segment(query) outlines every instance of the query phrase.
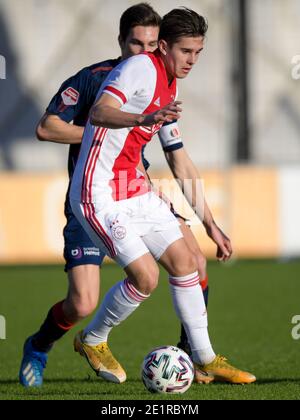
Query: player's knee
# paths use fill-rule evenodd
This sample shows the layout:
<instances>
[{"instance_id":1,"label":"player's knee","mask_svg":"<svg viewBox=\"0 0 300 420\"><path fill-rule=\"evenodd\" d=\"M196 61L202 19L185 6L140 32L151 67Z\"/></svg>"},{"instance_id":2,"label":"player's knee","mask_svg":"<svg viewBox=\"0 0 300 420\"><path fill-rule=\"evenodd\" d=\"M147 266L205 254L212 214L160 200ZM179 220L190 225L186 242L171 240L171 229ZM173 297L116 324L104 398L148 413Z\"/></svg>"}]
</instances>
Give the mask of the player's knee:
<instances>
[{"instance_id":1,"label":"player's knee","mask_svg":"<svg viewBox=\"0 0 300 420\"><path fill-rule=\"evenodd\" d=\"M195 256L196 258L198 271L201 279L203 279L206 277L207 261L205 257L200 250L198 250Z\"/></svg>"},{"instance_id":2,"label":"player's knee","mask_svg":"<svg viewBox=\"0 0 300 420\"><path fill-rule=\"evenodd\" d=\"M73 311L75 316L79 319L83 319L87 317L95 310L97 306L97 302L94 298L89 296L84 296L86 297L81 297L75 301L73 303Z\"/></svg>"},{"instance_id":3,"label":"player's knee","mask_svg":"<svg viewBox=\"0 0 300 420\"><path fill-rule=\"evenodd\" d=\"M156 271L152 271L147 274L142 281L142 286L143 290L142 293L146 295L150 295L156 288L158 284L159 273L158 270Z\"/></svg>"},{"instance_id":4,"label":"player's knee","mask_svg":"<svg viewBox=\"0 0 300 420\"><path fill-rule=\"evenodd\" d=\"M157 266L155 265L156 266L149 267L141 273L140 272L133 281L133 283L137 289L139 291L145 295L149 295L154 291L158 284L159 274L159 270Z\"/></svg>"},{"instance_id":5,"label":"player's knee","mask_svg":"<svg viewBox=\"0 0 300 420\"><path fill-rule=\"evenodd\" d=\"M177 258L173 259L172 264L172 270L173 272L171 274L177 277L185 276L191 273L198 271L197 259L195 255L191 252L185 252L185 253L181 255Z\"/></svg>"}]
</instances>

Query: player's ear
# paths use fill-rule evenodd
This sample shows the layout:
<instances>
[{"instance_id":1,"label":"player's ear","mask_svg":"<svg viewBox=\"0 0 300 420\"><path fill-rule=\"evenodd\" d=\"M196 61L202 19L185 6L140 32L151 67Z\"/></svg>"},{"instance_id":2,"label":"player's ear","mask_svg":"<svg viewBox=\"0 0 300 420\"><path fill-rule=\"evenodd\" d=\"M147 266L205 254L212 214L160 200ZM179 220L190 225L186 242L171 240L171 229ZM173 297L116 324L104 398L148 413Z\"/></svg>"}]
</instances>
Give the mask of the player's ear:
<instances>
[{"instance_id":1,"label":"player's ear","mask_svg":"<svg viewBox=\"0 0 300 420\"><path fill-rule=\"evenodd\" d=\"M122 38L121 39L121 35L119 35L118 38L118 42L121 49L121 51L124 47L124 42Z\"/></svg>"},{"instance_id":2,"label":"player's ear","mask_svg":"<svg viewBox=\"0 0 300 420\"><path fill-rule=\"evenodd\" d=\"M166 55L167 53L167 48L168 46L166 41L161 39L161 40L158 41L158 47L160 51L163 55Z\"/></svg>"}]
</instances>

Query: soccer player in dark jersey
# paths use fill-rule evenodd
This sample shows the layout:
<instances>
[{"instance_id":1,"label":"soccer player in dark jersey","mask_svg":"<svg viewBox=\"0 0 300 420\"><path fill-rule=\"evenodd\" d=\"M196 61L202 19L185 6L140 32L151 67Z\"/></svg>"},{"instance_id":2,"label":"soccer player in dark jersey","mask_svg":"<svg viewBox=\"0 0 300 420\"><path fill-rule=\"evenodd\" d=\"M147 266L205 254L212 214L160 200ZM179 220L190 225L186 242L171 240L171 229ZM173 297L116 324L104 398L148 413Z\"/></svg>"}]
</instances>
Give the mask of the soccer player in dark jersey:
<instances>
[{"instance_id":1,"label":"soccer player in dark jersey","mask_svg":"<svg viewBox=\"0 0 300 420\"><path fill-rule=\"evenodd\" d=\"M37 128L37 135L39 140L70 144L68 168L71 180L78 156L84 127L99 88L110 72L121 60L144 51L154 51L157 47L157 43L160 21L159 15L146 3L141 3L126 10L121 17L119 41L122 53L122 58L97 63L82 70L64 82L58 92L53 98ZM96 307L98 302L100 277L99 270L104 256L93 243L74 216L69 203L68 192L65 203L65 212L67 223L64 229L64 238L65 242L64 255L66 261L65 270L68 274L69 286L67 297L50 309L44 322L37 333L27 339L24 346L24 354L20 370L20 382L25 386L41 386L43 379L43 374L49 352L55 342L81 320L87 317ZM163 127L159 135L168 162L176 178L198 179L198 174L184 148L176 122ZM208 289L207 284L206 261L190 229L185 225L184 220L180 219L181 227L187 242L192 251L196 256L203 290L207 302ZM211 217L211 223L204 223L208 234L218 246L217 257L225 262L232 253L230 242L216 225ZM180 345L186 349L189 344L183 327ZM145 169L149 167L148 162L143 158ZM192 197L188 197L190 203L194 205ZM197 377L202 381L201 372Z\"/></svg>"}]
</instances>

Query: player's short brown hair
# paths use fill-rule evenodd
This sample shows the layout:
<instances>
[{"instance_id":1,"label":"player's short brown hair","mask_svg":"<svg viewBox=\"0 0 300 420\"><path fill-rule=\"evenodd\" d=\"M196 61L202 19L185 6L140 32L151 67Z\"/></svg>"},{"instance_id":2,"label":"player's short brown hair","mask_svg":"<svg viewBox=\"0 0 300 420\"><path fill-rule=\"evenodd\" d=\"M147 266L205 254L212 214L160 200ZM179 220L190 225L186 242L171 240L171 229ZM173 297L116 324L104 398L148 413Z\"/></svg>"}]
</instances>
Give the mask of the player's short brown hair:
<instances>
[{"instance_id":1,"label":"player's short brown hair","mask_svg":"<svg viewBox=\"0 0 300 420\"><path fill-rule=\"evenodd\" d=\"M122 15L120 20L119 37L125 42L129 34L130 30L136 26L155 26L159 27L161 23L161 18L157 12L147 3L139 3L127 9Z\"/></svg>"},{"instance_id":2,"label":"player's short brown hair","mask_svg":"<svg viewBox=\"0 0 300 420\"><path fill-rule=\"evenodd\" d=\"M205 36L208 29L208 25L206 19L194 11L187 8L184 7L180 8L174 9L168 13L163 17L162 22L160 27L159 40L164 40L171 46L175 43L182 37L196 37Z\"/></svg>"}]
</instances>

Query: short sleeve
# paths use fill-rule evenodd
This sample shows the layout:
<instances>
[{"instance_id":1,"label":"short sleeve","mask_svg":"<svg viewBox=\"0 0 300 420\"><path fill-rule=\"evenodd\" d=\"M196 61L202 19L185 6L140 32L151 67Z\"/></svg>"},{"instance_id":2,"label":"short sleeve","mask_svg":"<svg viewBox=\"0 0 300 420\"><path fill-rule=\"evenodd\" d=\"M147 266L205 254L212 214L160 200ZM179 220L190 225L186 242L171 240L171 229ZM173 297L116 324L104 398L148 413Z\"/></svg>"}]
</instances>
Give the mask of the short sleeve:
<instances>
[{"instance_id":1,"label":"short sleeve","mask_svg":"<svg viewBox=\"0 0 300 420\"><path fill-rule=\"evenodd\" d=\"M106 93L111 95L114 97L123 105L130 100L133 96L138 95L144 92L155 89L155 83L152 82L156 77L156 70L148 56L141 54L128 59L119 64L110 74L104 83L101 93Z\"/></svg>"},{"instance_id":2,"label":"short sleeve","mask_svg":"<svg viewBox=\"0 0 300 420\"><path fill-rule=\"evenodd\" d=\"M81 113L84 108L86 107L89 100L88 96L90 91L89 74L88 70L85 69L68 79L63 83L58 91L54 96L51 101L46 110L49 114L53 114L59 116L63 121L68 122L73 121L76 116Z\"/></svg>"}]
</instances>

